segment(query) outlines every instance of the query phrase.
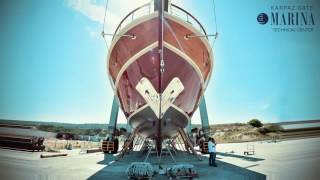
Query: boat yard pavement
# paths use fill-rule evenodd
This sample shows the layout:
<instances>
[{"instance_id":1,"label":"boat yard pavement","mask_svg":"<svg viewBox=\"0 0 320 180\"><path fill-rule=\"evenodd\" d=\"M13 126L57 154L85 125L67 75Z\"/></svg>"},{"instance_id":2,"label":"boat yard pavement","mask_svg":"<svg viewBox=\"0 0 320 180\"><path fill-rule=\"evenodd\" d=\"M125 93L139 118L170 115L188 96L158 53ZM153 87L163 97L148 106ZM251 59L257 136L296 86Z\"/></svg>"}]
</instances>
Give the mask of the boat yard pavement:
<instances>
[{"instance_id":1,"label":"boat yard pavement","mask_svg":"<svg viewBox=\"0 0 320 180\"><path fill-rule=\"evenodd\" d=\"M200 180L213 179L279 179L283 180L308 179L308 180L319 179L320 175L320 138L310 138L308 139L293 140L278 142L262 142L240 143L218 144L217 149L218 153L217 160L218 167L209 167L207 154L202 156L203 161L198 161L195 156L185 153L177 153L175 160L179 163L189 163L194 165ZM78 150L64 150L63 153L68 153L69 156L48 158L40 159L41 152L29 152L0 149L0 169L1 179L5 180L20 179L93 179L127 179L125 171L131 162L144 161L145 155L140 152L132 152L119 161L114 161L115 158L111 155L106 156L102 153L85 154ZM147 160L154 165L155 170L164 169L175 164L169 155L164 155L159 168L157 156L152 156ZM249 147L254 147L255 155L243 155L243 152ZM156 174L153 179L168 179L165 175Z\"/></svg>"}]
</instances>

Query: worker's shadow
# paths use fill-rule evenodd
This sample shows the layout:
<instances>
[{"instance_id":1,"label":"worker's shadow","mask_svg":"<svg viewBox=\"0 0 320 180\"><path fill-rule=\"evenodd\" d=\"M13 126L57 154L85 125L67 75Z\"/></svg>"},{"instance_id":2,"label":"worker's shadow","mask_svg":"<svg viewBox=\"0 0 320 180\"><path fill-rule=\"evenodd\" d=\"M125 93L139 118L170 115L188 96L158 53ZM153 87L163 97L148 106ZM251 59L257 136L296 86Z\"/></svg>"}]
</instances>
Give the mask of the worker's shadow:
<instances>
[{"instance_id":1,"label":"worker's shadow","mask_svg":"<svg viewBox=\"0 0 320 180\"><path fill-rule=\"evenodd\" d=\"M116 156L114 154L110 154L104 153L104 159L101 161L97 163L103 165L108 165L114 163L116 159Z\"/></svg>"}]
</instances>

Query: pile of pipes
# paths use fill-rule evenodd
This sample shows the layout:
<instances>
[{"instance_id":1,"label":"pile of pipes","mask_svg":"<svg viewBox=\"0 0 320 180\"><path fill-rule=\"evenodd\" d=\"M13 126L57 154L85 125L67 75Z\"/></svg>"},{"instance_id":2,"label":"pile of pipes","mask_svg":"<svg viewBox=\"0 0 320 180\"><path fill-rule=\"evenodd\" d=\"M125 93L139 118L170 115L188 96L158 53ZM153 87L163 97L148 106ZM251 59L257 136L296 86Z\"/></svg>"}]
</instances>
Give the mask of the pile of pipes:
<instances>
[{"instance_id":1,"label":"pile of pipes","mask_svg":"<svg viewBox=\"0 0 320 180\"><path fill-rule=\"evenodd\" d=\"M128 167L127 172L127 176L131 178L151 178L153 176L154 172L154 171L150 163L144 162L134 162Z\"/></svg>"},{"instance_id":2,"label":"pile of pipes","mask_svg":"<svg viewBox=\"0 0 320 180\"><path fill-rule=\"evenodd\" d=\"M167 168L167 175L170 177L176 178L177 177L197 177L198 175L194 169L194 166L191 164L177 164L179 165L175 165L170 168Z\"/></svg>"}]
</instances>

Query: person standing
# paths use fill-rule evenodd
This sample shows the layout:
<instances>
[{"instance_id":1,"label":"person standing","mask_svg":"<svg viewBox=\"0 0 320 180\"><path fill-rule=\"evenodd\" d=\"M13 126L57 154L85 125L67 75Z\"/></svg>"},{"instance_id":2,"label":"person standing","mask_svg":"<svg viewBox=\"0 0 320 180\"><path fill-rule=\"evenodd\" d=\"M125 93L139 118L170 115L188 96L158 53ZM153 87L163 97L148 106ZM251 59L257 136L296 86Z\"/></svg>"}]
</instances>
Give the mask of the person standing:
<instances>
[{"instance_id":1,"label":"person standing","mask_svg":"<svg viewBox=\"0 0 320 180\"><path fill-rule=\"evenodd\" d=\"M208 151L210 156L209 157L209 166L212 166L217 167L217 164L215 163L216 155L216 144L214 139L210 137L208 143Z\"/></svg>"}]
</instances>

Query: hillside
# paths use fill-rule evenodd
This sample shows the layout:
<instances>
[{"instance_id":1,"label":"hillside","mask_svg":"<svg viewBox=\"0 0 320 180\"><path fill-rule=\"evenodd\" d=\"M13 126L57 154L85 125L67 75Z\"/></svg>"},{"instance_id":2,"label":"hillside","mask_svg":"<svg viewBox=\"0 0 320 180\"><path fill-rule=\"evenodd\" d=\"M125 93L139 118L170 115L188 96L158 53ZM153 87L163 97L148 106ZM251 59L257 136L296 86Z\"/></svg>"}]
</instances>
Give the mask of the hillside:
<instances>
[{"instance_id":1,"label":"hillside","mask_svg":"<svg viewBox=\"0 0 320 180\"><path fill-rule=\"evenodd\" d=\"M42 122L32 121L14 120L0 119L0 126L5 127L7 126L25 129L29 129L31 128L36 129L41 131L59 133L69 133L77 135L88 135L93 136L98 135L102 137L106 136L108 132L107 128L108 124L89 123L83 124L60 123L58 122ZM126 127L126 124L118 124L118 128L125 127Z\"/></svg>"},{"instance_id":2,"label":"hillside","mask_svg":"<svg viewBox=\"0 0 320 180\"><path fill-rule=\"evenodd\" d=\"M31 126L47 125L58 126L66 128L75 129L75 128L82 129L107 129L108 124L92 123L87 123L77 124L69 123L51 122L46 122L32 121L16 120L0 119L0 124L20 125ZM118 126L119 128L124 127L126 127L126 124L118 124Z\"/></svg>"}]
</instances>

